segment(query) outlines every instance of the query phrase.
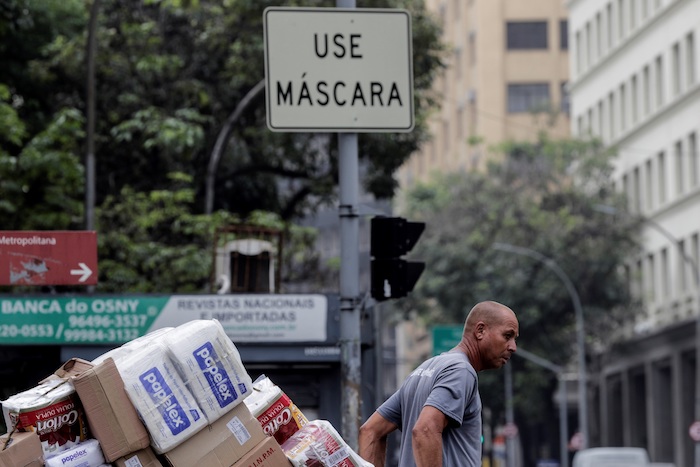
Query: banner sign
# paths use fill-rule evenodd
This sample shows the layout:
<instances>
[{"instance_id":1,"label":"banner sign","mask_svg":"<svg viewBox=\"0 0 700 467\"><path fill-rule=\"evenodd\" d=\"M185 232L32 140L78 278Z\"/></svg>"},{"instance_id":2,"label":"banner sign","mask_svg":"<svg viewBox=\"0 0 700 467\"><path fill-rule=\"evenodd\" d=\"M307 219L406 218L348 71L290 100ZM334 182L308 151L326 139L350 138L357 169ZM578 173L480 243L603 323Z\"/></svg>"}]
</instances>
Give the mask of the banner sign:
<instances>
[{"instance_id":1,"label":"banner sign","mask_svg":"<svg viewBox=\"0 0 700 467\"><path fill-rule=\"evenodd\" d=\"M77 296L65 297L39 296L15 298L0 298L0 344L121 344L163 327L174 327L194 319L218 319L233 342L321 342L327 340L327 298L323 295L201 295L143 296L120 295L108 296Z\"/></svg>"}]
</instances>

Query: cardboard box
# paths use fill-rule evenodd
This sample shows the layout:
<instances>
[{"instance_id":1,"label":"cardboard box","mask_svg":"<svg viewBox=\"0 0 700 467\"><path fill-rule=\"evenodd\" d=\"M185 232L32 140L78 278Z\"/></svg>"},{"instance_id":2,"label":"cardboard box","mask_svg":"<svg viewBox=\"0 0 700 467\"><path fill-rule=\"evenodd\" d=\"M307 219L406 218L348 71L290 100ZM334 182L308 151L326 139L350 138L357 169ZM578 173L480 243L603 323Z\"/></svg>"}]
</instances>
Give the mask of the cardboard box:
<instances>
[{"instance_id":1,"label":"cardboard box","mask_svg":"<svg viewBox=\"0 0 700 467\"><path fill-rule=\"evenodd\" d=\"M258 420L251 413L245 404L238 404L232 410L179 445L164 454L165 460L173 467L229 467L267 438Z\"/></svg>"},{"instance_id":2,"label":"cardboard box","mask_svg":"<svg viewBox=\"0 0 700 467\"><path fill-rule=\"evenodd\" d=\"M66 362L52 374L63 379L68 379L73 378L81 374L85 371L91 369L94 365L89 361L78 358L72 358ZM51 378L52 376L48 377Z\"/></svg>"},{"instance_id":3,"label":"cardboard box","mask_svg":"<svg viewBox=\"0 0 700 467\"><path fill-rule=\"evenodd\" d=\"M158 458L153 450L149 447L129 454L116 460L113 464L116 467L163 467L163 465Z\"/></svg>"},{"instance_id":4,"label":"cardboard box","mask_svg":"<svg viewBox=\"0 0 700 467\"><path fill-rule=\"evenodd\" d=\"M73 378L73 383L84 408L91 433L99 442L107 462L111 462L130 453L146 448L150 445L149 434L124 389L124 383L112 358L107 358L102 363L84 370Z\"/></svg>"},{"instance_id":5,"label":"cardboard box","mask_svg":"<svg viewBox=\"0 0 700 467\"><path fill-rule=\"evenodd\" d=\"M231 467L290 467L292 464L287 458L278 442L277 442L274 437L268 437L260 443L252 450L246 454Z\"/></svg>"},{"instance_id":6,"label":"cardboard box","mask_svg":"<svg viewBox=\"0 0 700 467\"><path fill-rule=\"evenodd\" d=\"M42 467L44 464L44 458L41 443L38 435L33 432L16 432L11 435L7 434L0 436L0 467Z\"/></svg>"}]
</instances>

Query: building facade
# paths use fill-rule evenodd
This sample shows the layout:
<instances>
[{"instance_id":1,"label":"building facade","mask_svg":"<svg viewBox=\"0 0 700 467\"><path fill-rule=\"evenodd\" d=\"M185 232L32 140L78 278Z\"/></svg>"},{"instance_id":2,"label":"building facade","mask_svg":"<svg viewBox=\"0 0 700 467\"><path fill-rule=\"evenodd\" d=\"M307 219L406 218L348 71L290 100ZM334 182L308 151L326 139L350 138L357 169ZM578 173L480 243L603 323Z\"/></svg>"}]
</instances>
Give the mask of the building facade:
<instances>
[{"instance_id":1,"label":"building facade","mask_svg":"<svg viewBox=\"0 0 700 467\"><path fill-rule=\"evenodd\" d=\"M654 462L674 462L677 467L694 465L694 444L689 435L689 425L699 418L697 373L697 325L700 321L698 264L700 260L700 167L698 151L700 132L700 72L697 40L700 36L700 0L570 0L568 4L571 64L570 96L572 134L583 137L592 136L619 150L615 170L616 186L628 196L631 211L643 215L646 220L642 234L644 253L629 260L627 271L630 285L644 305L624 331L625 341L613 345L600 358L599 376L592 391L595 411L590 432L592 445L614 446L621 445L647 447Z\"/></svg>"},{"instance_id":2,"label":"building facade","mask_svg":"<svg viewBox=\"0 0 700 467\"><path fill-rule=\"evenodd\" d=\"M440 20L443 30L443 40L449 47L445 70L433 87L441 100L440 108L429 122L432 139L399 170L398 177L402 189L421 181L427 181L434 172L450 172L483 168L489 157L497 157L490 150L491 145L508 140L531 140L541 131L546 131L553 137L567 137L569 133L567 86L569 72L567 12L565 2L557 0L426 0L427 7Z\"/></svg>"}]
</instances>

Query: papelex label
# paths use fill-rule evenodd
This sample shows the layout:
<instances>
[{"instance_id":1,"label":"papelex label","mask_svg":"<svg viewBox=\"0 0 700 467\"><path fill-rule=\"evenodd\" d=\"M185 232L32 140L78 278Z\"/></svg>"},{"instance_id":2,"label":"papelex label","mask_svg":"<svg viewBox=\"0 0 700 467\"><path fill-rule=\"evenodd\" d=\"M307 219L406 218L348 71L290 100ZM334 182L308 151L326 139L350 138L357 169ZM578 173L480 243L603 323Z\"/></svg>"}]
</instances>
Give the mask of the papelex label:
<instances>
[{"instance_id":1,"label":"papelex label","mask_svg":"<svg viewBox=\"0 0 700 467\"><path fill-rule=\"evenodd\" d=\"M194 351L193 355L206 379L220 407L225 407L238 399L238 395L225 369L221 363L211 343L207 342L203 345Z\"/></svg>"},{"instance_id":2,"label":"papelex label","mask_svg":"<svg viewBox=\"0 0 700 467\"><path fill-rule=\"evenodd\" d=\"M163 419L173 435L176 435L187 429L191 423L184 410L175 396L167 383L158 369L155 367L142 374L139 378L149 396L160 413Z\"/></svg>"}]
</instances>

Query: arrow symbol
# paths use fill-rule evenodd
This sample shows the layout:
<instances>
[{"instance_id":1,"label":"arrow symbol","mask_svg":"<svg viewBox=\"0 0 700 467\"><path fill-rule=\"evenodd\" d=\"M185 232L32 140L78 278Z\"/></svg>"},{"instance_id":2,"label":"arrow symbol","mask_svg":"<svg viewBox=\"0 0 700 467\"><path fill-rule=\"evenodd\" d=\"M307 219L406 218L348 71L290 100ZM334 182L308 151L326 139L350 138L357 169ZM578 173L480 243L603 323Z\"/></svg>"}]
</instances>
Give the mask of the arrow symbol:
<instances>
[{"instance_id":1,"label":"arrow symbol","mask_svg":"<svg viewBox=\"0 0 700 467\"><path fill-rule=\"evenodd\" d=\"M81 262L77 265L81 268L79 269L74 269L70 270L70 274L73 275L80 275L82 276L78 279L79 281L80 282L84 282L91 276L92 272L92 270L85 264Z\"/></svg>"}]
</instances>

